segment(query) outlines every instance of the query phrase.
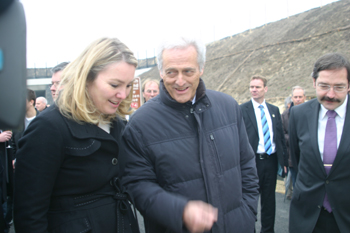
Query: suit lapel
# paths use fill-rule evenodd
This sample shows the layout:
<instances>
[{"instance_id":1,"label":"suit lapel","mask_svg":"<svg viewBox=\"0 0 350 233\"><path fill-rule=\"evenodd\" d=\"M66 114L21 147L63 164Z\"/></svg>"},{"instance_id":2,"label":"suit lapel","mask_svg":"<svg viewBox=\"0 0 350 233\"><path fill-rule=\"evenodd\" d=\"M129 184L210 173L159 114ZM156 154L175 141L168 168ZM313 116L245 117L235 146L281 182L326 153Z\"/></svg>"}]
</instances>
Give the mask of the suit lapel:
<instances>
[{"instance_id":1,"label":"suit lapel","mask_svg":"<svg viewBox=\"0 0 350 233\"><path fill-rule=\"evenodd\" d=\"M312 155L315 156L314 161L317 161L318 166L322 168L320 169L326 174L321 156L320 154L318 142L318 121L319 117L320 105L317 99L311 100L314 101L310 106L310 108L309 112L304 115L307 120L309 130L311 145L310 147L313 151Z\"/></svg>"},{"instance_id":2,"label":"suit lapel","mask_svg":"<svg viewBox=\"0 0 350 233\"><path fill-rule=\"evenodd\" d=\"M350 125L350 114L348 114L350 111L350 102L348 97L348 101L347 105L345 119L342 134L338 150L337 149L337 154L334 161L332 168L330 171L329 175L335 170L337 166L342 163L342 160L344 156L349 156L350 148L349 139L350 133L349 135Z\"/></svg>"},{"instance_id":3,"label":"suit lapel","mask_svg":"<svg viewBox=\"0 0 350 233\"><path fill-rule=\"evenodd\" d=\"M257 121L255 113L253 106L253 104L251 100L249 104L247 104L247 110L250 121L251 119L252 125L253 125L255 130L257 134L259 134L258 131L257 125Z\"/></svg>"}]
</instances>

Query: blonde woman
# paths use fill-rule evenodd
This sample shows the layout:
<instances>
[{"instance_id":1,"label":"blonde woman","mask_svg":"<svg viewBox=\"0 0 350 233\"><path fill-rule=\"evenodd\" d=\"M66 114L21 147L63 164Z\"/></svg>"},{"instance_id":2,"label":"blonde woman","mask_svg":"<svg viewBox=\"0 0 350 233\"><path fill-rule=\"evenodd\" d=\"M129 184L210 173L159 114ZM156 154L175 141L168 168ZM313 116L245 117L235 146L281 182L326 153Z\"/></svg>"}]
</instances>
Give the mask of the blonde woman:
<instances>
[{"instance_id":1,"label":"blonde woman","mask_svg":"<svg viewBox=\"0 0 350 233\"><path fill-rule=\"evenodd\" d=\"M118 182L119 168L118 160L123 155L123 146L121 136L125 123L125 115L130 114L130 105L132 97L132 87L137 61L132 52L121 42L117 39L102 38L94 42L74 61L67 66L62 75L62 80L60 84L63 88L60 92L56 104L47 109L31 123L20 142L20 148L17 153L15 187L14 221L16 233L73 232L113 233L118 232L138 232L138 227L126 196Z\"/></svg>"}]
</instances>

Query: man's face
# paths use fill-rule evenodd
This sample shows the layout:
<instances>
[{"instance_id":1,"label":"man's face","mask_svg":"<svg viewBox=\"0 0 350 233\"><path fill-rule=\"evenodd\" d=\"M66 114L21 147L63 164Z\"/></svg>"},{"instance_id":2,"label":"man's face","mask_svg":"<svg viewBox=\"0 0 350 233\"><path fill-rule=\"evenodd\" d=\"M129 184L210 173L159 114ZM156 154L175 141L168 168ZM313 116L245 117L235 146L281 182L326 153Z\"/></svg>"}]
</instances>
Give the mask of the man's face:
<instances>
[{"instance_id":1,"label":"man's face","mask_svg":"<svg viewBox=\"0 0 350 233\"><path fill-rule=\"evenodd\" d=\"M203 73L204 72L199 70L199 66L197 60L197 50L192 46L182 49L168 49L164 50L162 55L163 61L163 69L160 73L160 75L163 80L165 88L173 99L180 103L185 103L194 99L200 78Z\"/></svg>"},{"instance_id":2,"label":"man's face","mask_svg":"<svg viewBox=\"0 0 350 233\"><path fill-rule=\"evenodd\" d=\"M145 88L143 94L144 99L145 97L145 102L146 102L152 98L153 98L159 94L159 87L157 83L151 81L151 82L146 83Z\"/></svg>"},{"instance_id":3,"label":"man's face","mask_svg":"<svg viewBox=\"0 0 350 233\"><path fill-rule=\"evenodd\" d=\"M294 105L295 106L296 106L305 102L305 98L304 91L301 89L295 89L293 92L292 97L292 101Z\"/></svg>"},{"instance_id":4,"label":"man's face","mask_svg":"<svg viewBox=\"0 0 350 233\"><path fill-rule=\"evenodd\" d=\"M340 106L344 101L349 90L349 83L347 77L347 71L345 67L341 69L333 70L324 70L320 72L318 78L313 80L314 87L316 88L316 95L319 102L321 104L328 110L333 110ZM328 91L327 89L327 84L331 87ZM340 87L345 87L342 91ZM338 90L338 92L334 90Z\"/></svg>"},{"instance_id":5,"label":"man's face","mask_svg":"<svg viewBox=\"0 0 350 233\"><path fill-rule=\"evenodd\" d=\"M51 88L50 88L53 100L55 101L57 99L59 92L62 88L62 85L58 90L58 87L60 83L61 79L62 71L59 71L55 73L52 76L51 84L52 84Z\"/></svg>"},{"instance_id":6,"label":"man's face","mask_svg":"<svg viewBox=\"0 0 350 233\"><path fill-rule=\"evenodd\" d=\"M35 105L36 109L40 112L44 110L46 106L44 102L39 98L36 99L36 104Z\"/></svg>"},{"instance_id":7,"label":"man's face","mask_svg":"<svg viewBox=\"0 0 350 233\"><path fill-rule=\"evenodd\" d=\"M250 83L250 92L252 96L252 97L256 102L261 103L263 102L265 94L267 91L267 87L264 87L264 84L262 80L258 79L253 79Z\"/></svg>"}]
</instances>

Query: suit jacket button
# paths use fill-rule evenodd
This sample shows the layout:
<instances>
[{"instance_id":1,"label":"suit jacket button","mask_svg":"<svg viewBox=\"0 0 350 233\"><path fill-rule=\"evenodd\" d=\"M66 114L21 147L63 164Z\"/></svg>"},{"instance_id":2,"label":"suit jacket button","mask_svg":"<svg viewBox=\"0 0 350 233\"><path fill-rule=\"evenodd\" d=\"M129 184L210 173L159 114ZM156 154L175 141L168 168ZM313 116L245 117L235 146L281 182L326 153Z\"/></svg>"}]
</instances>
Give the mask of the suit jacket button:
<instances>
[{"instance_id":1,"label":"suit jacket button","mask_svg":"<svg viewBox=\"0 0 350 233\"><path fill-rule=\"evenodd\" d=\"M321 208L321 206L319 205L316 207Z\"/></svg>"},{"instance_id":2,"label":"suit jacket button","mask_svg":"<svg viewBox=\"0 0 350 233\"><path fill-rule=\"evenodd\" d=\"M112 163L113 165L117 165L118 161L117 158L113 158L112 161Z\"/></svg>"},{"instance_id":3,"label":"suit jacket button","mask_svg":"<svg viewBox=\"0 0 350 233\"><path fill-rule=\"evenodd\" d=\"M326 180L326 184L329 184L329 180Z\"/></svg>"}]
</instances>

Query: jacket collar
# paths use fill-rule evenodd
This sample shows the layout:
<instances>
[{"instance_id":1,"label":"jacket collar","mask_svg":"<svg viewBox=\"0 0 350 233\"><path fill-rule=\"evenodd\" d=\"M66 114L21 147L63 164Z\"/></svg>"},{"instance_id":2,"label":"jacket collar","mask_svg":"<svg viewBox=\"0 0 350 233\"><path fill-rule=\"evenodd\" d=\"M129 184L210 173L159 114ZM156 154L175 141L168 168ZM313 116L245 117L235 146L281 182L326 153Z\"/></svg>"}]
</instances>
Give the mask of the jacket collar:
<instances>
[{"instance_id":1,"label":"jacket collar","mask_svg":"<svg viewBox=\"0 0 350 233\"><path fill-rule=\"evenodd\" d=\"M164 104L168 106L179 110L191 108L193 107L193 109L201 108L201 111L203 111L208 107L210 106L210 102L206 94L206 88L204 83L202 79L200 77L198 88L197 86L196 95L196 101L194 105L193 106L191 101L189 101L185 103L179 103L171 97L167 90L166 89L162 79L160 82L160 99Z\"/></svg>"}]
</instances>

